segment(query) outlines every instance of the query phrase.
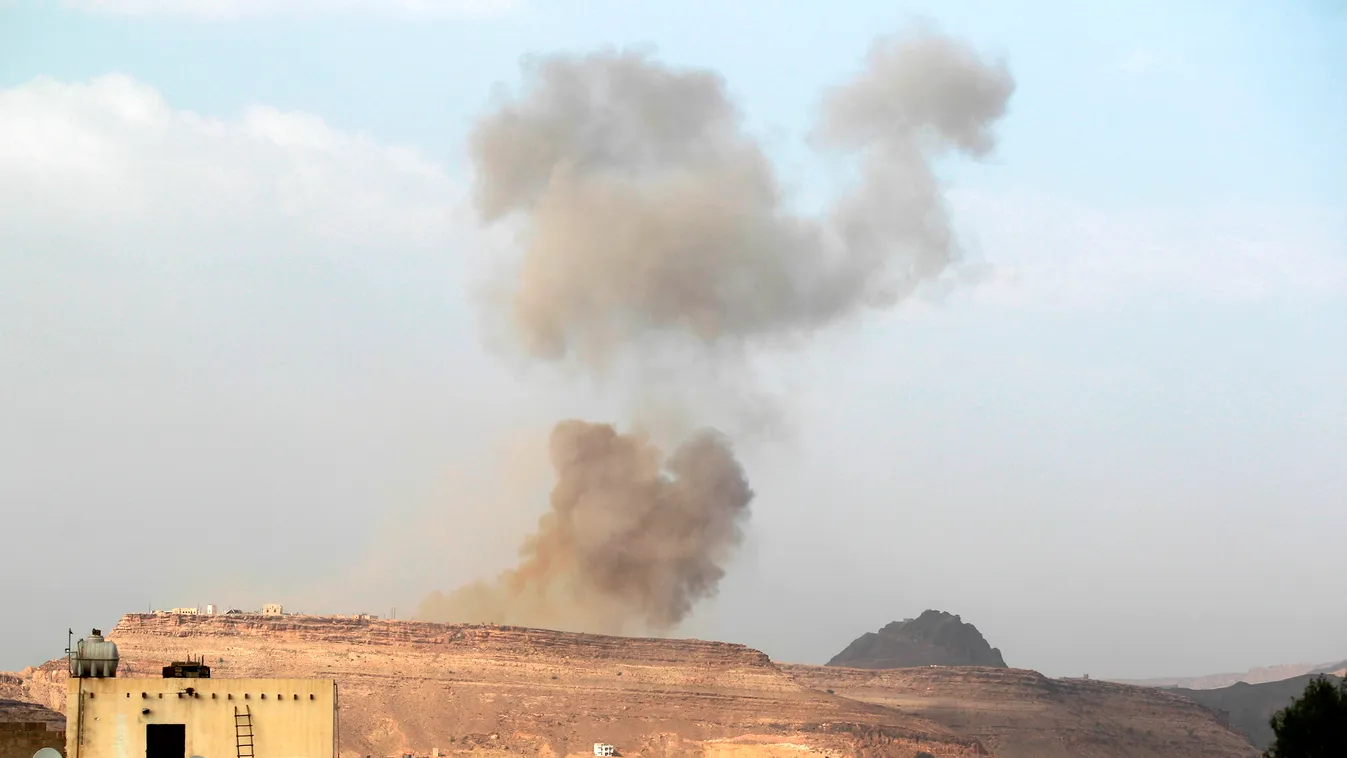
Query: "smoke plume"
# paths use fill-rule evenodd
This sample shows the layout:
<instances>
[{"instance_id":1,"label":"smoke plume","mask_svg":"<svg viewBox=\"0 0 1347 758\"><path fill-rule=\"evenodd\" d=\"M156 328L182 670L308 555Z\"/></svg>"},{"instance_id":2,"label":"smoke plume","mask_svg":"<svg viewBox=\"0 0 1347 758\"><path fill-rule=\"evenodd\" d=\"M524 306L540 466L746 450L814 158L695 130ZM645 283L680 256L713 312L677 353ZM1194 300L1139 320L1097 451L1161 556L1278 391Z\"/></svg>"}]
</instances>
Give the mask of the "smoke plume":
<instances>
[{"instance_id":1,"label":"smoke plume","mask_svg":"<svg viewBox=\"0 0 1347 758\"><path fill-rule=\"evenodd\" d=\"M523 93L480 120L470 138L478 213L489 224L516 214L523 219L524 254L513 274L508 318L535 357L601 367L622 351L659 348L662 338L680 335L711 345L816 329L868 306L890 306L946 268L956 250L930 161L948 150L980 157L994 145L989 128L1003 113L1014 84L1004 66L986 64L950 39L927 34L877 42L860 77L826 95L817 135L821 144L857 162L858 182L822 217L793 213L763 148L746 131L720 77L708 71L671 69L635 52L539 59L529 66Z\"/></svg>"},{"instance_id":2,"label":"smoke plume","mask_svg":"<svg viewBox=\"0 0 1347 758\"><path fill-rule=\"evenodd\" d=\"M752 492L726 441L714 432L699 433L667 457L645 437L619 434L612 426L571 420L559 423L551 434L550 456L557 475L549 510L521 551L521 564L491 584L475 583L446 596L435 592L420 607L421 617L462 619L506 624L576 628L615 633L640 628L656 631L669 629L685 617L696 601L712 594L723 573L721 565L741 539L740 520L746 516Z\"/></svg>"},{"instance_id":3,"label":"smoke plume","mask_svg":"<svg viewBox=\"0 0 1347 758\"><path fill-rule=\"evenodd\" d=\"M484 225L507 224L519 233L519 258L502 263L504 291L493 320L533 358L582 370L634 397L652 398L651 370L624 381L613 366L705 362L721 376L743 370L734 358L757 345L798 338L875 308L893 307L946 269L958 254L932 162L949 153L983 157L995 145L990 127L1003 115L1015 84L1003 63L989 63L950 38L926 31L877 41L857 78L824 94L814 141L831 158L847 161L852 182L823 212L811 215L794 210L763 148L747 131L722 79L713 72L673 68L631 51L545 57L528 62L522 89L479 120L470 136L477 208ZM536 534L523 546L521 565L497 579L426 599L421 615L434 619L535 624L605 631L670 628L684 618L695 602L714 593L747 515L751 491L724 438L713 432L697 433L666 458L644 437L619 434L611 427L568 420L557 426L550 445L559 481ZM699 405L708 387L679 377L657 389L680 431L707 423Z\"/></svg>"}]
</instances>

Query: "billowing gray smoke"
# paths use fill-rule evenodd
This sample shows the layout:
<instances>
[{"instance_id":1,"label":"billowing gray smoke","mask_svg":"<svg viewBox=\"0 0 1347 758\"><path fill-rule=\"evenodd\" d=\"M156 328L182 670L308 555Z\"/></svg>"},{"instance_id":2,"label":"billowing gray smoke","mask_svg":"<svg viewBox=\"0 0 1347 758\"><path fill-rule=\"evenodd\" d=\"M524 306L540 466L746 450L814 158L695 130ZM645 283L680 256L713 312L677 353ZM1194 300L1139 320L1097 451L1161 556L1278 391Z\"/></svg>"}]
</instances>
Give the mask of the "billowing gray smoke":
<instances>
[{"instance_id":1,"label":"billowing gray smoke","mask_svg":"<svg viewBox=\"0 0 1347 758\"><path fill-rule=\"evenodd\" d=\"M923 281L940 274L955 251L930 159L950 149L981 156L994 144L988 127L1003 113L1014 85L1005 67L983 64L969 51L945 38L927 35L879 42L860 78L827 94L818 133L821 143L858 159L859 183L823 218L791 213L771 164L758 143L746 132L720 78L711 72L673 70L635 53L600 53L581 58L553 57L534 62L523 95L482 119L471 136L478 210L488 224L515 213L525 218L525 253L514 280L510 317L535 356L593 364L671 334L687 334L707 344L817 328L868 305L890 306Z\"/></svg>"},{"instance_id":2,"label":"billowing gray smoke","mask_svg":"<svg viewBox=\"0 0 1347 758\"><path fill-rule=\"evenodd\" d=\"M491 584L472 584L446 596L436 593L422 602L422 617L621 632L638 627L656 631L670 628L684 617L696 601L712 594L723 573L722 564L741 539L740 521L746 515L752 492L725 439L713 432L698 434L667 456L643 436L617 434L613 426L564 420L551 432L550 451L558 481L551 495L550 509L521 551L521 564Z\"/></svg>"},{"instance_id":3,"label":"billowing gray smoke","mask_svg":"<svg viewBox=\"0 0 1347 758\"><path fill-rule=\"evenodd\" d=\"M615 380L610 368L621 359L652 360L676 348L712 362L776 338L807 334L873 307L890 307L945 270L957 253L931 160L951 151L979 157L994 147L991 127L1003 114L1015 84L1003 64L982 62L972 51L941 35L922 33L877 41L857 79L826 94L815 139L831 154L854 162L855 183L821 215L792 211L763 148L747 133L720 77L709 71L673 69L640 54L612 52L536 59L527 68L523 91L478 121L469 143L476 174L475 200L483 223L510 222L519 228L522 257L508 266L502 319L531 355ZM726 444L713 433L694 437L662 463L658 451L640 438L618 435L610 427L563 422L552 441L559 482L537 533L524 547L522 566L497 580L427 599L421 614L438 619L498 621L592 629L667 628L679 622L697 600L713 593L746 514L750 491ZM681 429L706 423L689 403L673 403Z\"/></svg>"}]
</instances>

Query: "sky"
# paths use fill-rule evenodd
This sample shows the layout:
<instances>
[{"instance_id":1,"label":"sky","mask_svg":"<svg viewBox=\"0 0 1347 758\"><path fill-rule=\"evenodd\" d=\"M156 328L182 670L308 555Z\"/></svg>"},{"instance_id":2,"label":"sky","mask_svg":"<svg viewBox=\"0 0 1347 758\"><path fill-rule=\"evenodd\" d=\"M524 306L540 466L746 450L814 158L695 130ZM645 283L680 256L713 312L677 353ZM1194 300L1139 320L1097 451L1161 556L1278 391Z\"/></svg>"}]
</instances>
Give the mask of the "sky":
<instances>
[{"instance_id":1,"label":"sky","mask_svg":"<svg viewBox=\"0 0 1347 758\"><path fill-rule=\"evenodd\" d=\"M545 367L517 365L493 348L480 297L492 265L514 242L474 219L466 139L475 120L518 81L529 55L641 48L667 63L717 71L802 207L818 202L835 179L808 144L821 93L856 72L876 36L929 23L1009 66L1016 88L987 159L941 164L945 200L962 249L985 273L831 330L802 349L763 357L788 423L739 449L756 496L745 539L718 590L676 634L746 643L787 662L822 663L861 633L934 607L972 621L1011 664L1058 676L1185 676L1347 655L1347 237L1347 7L1329 1L836 3L488 0L0 0L0 546L0 671L60 657L67 629L110 628L122 612L200 605L410 615L421 596L502 571L547 505L546 429L573 414L625 424L603 389Z\"/></svg>"}]
</instances>

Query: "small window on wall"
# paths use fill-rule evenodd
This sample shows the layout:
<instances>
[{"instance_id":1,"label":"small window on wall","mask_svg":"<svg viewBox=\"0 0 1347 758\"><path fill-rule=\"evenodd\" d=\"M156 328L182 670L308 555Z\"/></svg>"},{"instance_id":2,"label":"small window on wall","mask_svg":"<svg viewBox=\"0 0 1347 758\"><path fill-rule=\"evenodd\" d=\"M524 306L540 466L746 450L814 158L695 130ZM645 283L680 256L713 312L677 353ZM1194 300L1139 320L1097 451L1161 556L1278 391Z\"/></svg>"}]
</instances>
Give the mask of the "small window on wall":
<instances>
[{"instance_id":1,"label":"small window on wall","mask_svg":"<svg viewBox=\"0 0 1347 758\"><path fill-rule=\"evenodd\" d=\"M185 724L147 724L146 729L146 758L185 758Z\"/></svg>"}]
</instances>

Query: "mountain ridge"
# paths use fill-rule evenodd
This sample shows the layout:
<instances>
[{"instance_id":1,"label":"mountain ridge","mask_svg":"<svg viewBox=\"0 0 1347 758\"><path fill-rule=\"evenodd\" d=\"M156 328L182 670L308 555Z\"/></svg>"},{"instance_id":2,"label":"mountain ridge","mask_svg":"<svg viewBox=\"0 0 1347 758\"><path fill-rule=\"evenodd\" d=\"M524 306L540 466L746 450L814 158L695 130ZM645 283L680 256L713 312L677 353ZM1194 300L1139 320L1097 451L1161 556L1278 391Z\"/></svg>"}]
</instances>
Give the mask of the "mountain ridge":
<instances>
[{"instance_id":1,"label":"mountain ridge","mask_svg":"<svg viewBox=\"0 0 1347 758\"><path fill-rule=\"evenodd\" d=\"M1199 690L1222 689L1238 683L1258 684L1281 681L1310 674L1335 674L1342 676L1340 672L1347 671L1347 658L1336 662L1312 664L1306 663L1284 664L1252 668L1245 671L1183 677L1127 678L1108 678L1107 681L1136 686L1163 688L1182 688Z\"/></svg>"}]
</instances>

